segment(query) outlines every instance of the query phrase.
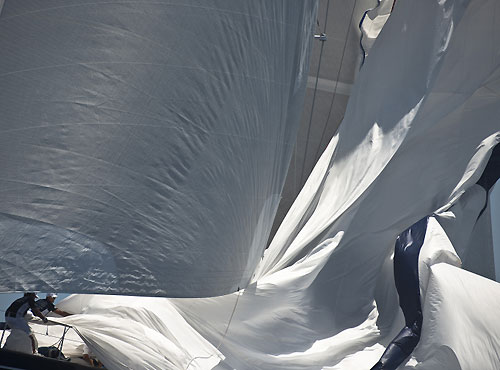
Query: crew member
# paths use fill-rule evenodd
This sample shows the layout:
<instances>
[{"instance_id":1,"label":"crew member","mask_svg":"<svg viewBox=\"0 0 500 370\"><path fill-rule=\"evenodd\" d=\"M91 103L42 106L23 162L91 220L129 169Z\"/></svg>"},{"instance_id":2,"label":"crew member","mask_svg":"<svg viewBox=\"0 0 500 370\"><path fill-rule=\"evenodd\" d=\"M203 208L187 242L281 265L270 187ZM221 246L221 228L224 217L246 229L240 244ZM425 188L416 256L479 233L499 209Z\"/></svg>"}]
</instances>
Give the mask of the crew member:
<instances>
[{"instance_id":1,"label":"crew member","mask_svg":"<svg viewBox=\"0 0 500 370\"><path fill-rule=\"evenodd\" d=\"M71 314L58 308L54 305L54 302L57 297L57 293L47 293L45 299L41 299L36 301L35 304L37 307L42 313L42 314L46 315L50 312L54 312L59 315L62 316L67 316L71 315Z\"/></svg>"},{"instance_id":2,"label":"crew member","mask_svg":"<svg viewBox=\"0 0 500 370\"><path fill-rule=\"evenodd\" d=\"M32 349L35 354L36 348L35 341L32 335L31 329L28 324L25 318L26 313L30 308L33 314L41 318L44 323L48 321L47 319L36 306L35 302L35 298L38 298L35 292L28 292L30 293L25 293L23 297L16 300L8 307L5 313L5 321L11 329L18 329L26 333L30 337L32 344Z\"/></svg>"}]
</instances>

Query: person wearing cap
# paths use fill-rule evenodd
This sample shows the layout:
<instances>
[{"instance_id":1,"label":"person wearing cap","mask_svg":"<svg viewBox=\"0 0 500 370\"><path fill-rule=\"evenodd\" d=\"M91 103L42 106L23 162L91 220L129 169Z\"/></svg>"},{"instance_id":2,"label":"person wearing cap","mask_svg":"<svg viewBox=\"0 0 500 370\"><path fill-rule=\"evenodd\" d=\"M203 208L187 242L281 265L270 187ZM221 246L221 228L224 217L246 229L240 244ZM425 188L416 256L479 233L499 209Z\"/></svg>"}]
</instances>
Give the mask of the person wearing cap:
<instances>
[{"instance_id":1,"label":"person wearing cap","mask_svg":"<svg viewBox=\"0 0 500 370\"><path fill-rule=\"evenodd\" d=\"M28 324L25 316L30 308L32 313L37 316L41 318L45 324L48 320L37 307L35 303L35 298L39 297L33 292L29 292L25 293L23 297L16 300L8 307L5 313L5 321L8 326L12 329L16 329L20 330L24 332L30 337L32 344L33 353L35 353L36 347L34 339L32 335L31 329Z\"/></svg>"},{"instance_id":2,"label":"person wearing cap","mask_svg":"<svg viewBox=\"0 0 500 370\"><path fill-rule=\"evenodd\" d=\"M35 304L40 311L46 316L49 312L53 312L61 316L67 316L71 315L71 314L56 307L55 308L54 302L58 294L54 293L47 293L45 299L41 299L36 301Z\"/></svg>"}]
</instances>

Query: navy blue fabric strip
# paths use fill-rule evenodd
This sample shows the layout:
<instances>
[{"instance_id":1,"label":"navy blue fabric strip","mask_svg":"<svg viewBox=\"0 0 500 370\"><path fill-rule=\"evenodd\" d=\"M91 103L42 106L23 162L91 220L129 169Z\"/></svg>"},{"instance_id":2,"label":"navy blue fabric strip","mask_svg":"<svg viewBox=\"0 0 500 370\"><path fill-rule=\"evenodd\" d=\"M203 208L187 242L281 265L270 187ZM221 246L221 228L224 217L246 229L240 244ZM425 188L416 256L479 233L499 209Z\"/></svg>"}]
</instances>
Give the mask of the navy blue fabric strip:
<instances>
[{"instance_id":1,"label":"navy blue fabric strip","mask_svg":"<svg viewBox=\"0 0 500 370\"><path fill-rule=\"evenodd\" d=\"M489 193L492 187L493 187L500 177L500 145L496 145L492 152L491 156L483 173L479 180L478 179L477 184L481 186L488 192L488 196L486 198L485 203L482 209L479 214L477 219L479 219L487 207L489 199Z\"/></svg>"},{"instance_id":2,"label":"navy blue fabric strip","mask_svg":"<svg viewBox=\"0 0 500 370\"><path fill-rule=\"evenodd\" d=\"M500 145L496 145L492 152L489 160L481 177L478 181L477 184L483 187L487 192L493 187L500 177Z\"/></svg>"},{"instance_id":3,"label":"navy blue fabric strip","mask_svg":"<svg viewBox=\"0 0 500 370\"><path fill-rule=\"evenodd\" d=\"M395 246L394 261L394 274L395 282L399 297L400 306L403 312L405 319L405 326L389 345L379 361L371 370L395 370L411 353L416 346L420 338L422 322L422 312L420 298L420 293L418 269L418 259L421 248L423 244L427 228L428 217L425 217L400 234L397 238Z\"/></svg>"},{"instance_id":4,"label":"navy blue fabric strip","mask_svg":"<svg viewBox=\"0 0 500 370\"><path fill-rule=\"evenodd\" d=\"M424 241L427 227L428 218L425 217L400 234L396 240L394 258L394 274L395 282L399 297L400 306L403 312L407 326L412 325L421 313L420 294L418 268L418 259L420 251Z\"/></svg>"}]
</instances>

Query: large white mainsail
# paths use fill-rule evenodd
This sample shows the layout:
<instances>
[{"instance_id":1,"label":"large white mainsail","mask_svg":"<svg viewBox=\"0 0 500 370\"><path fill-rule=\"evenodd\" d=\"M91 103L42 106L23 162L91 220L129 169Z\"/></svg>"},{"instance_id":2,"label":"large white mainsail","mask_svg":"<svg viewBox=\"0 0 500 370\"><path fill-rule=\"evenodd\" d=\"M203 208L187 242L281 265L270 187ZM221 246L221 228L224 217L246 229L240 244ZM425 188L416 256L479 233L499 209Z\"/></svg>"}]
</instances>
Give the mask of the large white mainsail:
<instances>
[{"instance_id":1,"label":"large white mainsail","mask_svg":"<svg viewBox=\"0 0 500 370\"><path fill-rule=\"evenodd\" d=\"M125 1L6 1L0 16L0 130L0 212L2 291L29 290L174 296L208 296L232 292L247 284L265 247L292 152L305 88L317 1Z\"/></svg>"}]
</instances>

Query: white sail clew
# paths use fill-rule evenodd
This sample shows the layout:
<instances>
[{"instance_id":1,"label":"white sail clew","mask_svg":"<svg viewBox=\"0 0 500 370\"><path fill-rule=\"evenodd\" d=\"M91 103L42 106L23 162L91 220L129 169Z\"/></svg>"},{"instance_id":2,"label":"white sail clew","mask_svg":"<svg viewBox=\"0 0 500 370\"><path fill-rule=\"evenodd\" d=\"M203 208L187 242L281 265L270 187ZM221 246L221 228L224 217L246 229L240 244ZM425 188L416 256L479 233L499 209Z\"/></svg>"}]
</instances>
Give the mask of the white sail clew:
<instances>
[{"instance_id":1,"label":"white sail clew","mask_svg":"<svg viewBox=\"0 0 500 370\"><path fill-rule=\"evenodd\" d=\"M0 173L1 291L30 290L173 296L209 296L229 293L246 286L265 248L293 149L307 80L308 65L317 1L161 1L28 1L6 0L0 18Z\"/></svg>"}]
</instances>

